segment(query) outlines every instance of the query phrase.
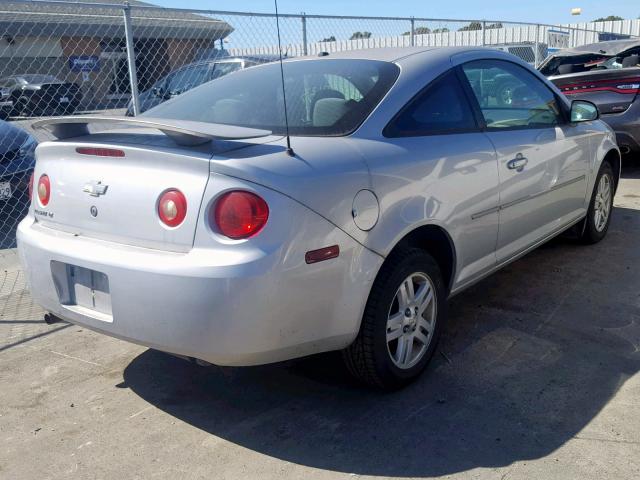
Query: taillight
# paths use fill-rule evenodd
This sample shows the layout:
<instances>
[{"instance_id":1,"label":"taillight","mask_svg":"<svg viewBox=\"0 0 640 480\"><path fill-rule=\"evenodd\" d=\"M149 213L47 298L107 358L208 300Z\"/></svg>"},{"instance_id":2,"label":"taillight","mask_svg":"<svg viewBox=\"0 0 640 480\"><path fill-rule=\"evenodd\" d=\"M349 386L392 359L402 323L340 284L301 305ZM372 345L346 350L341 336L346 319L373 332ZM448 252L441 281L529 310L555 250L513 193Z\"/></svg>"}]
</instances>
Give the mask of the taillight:
<instances>
[{"instance_id":1,"label":"taillight","mask_svg":"<svg viewBox=\"0 0 640 480\"><path fill-rule=\"evenodd\" d=\"M618 90L626 91L629 91L629 93L637 93L640 88L640 83L626 83L624 84L615 85Z\"/></svg>"},{"instance_id":2,"label":"taillight","mask_svg":"<svg viewBox=\"0 0 640 480\"><path fill-rule=\"evenodd\" d=\"M47 206L49 202L50 198L50 181L49 177L45 174L40 176L37 189L37 192L40 204L43 206Z\"/></svg>"},{"instance_id":3,"label":"taillight","mask_svg":"<svg viewBox=\"0 0 640 480\"><path fill-rule=\"evenodd\" d=\"M171 189L164 192L160 197L158 203L158 214L161 221L166 225L170 227L176 227L184 221L187 211L187 200L183 193L176 189Z\"/></svg>"},{"instance_id":4,"label":"taillight","mask_svg":"<svg viewBox=\"0 0 640 480\"><path fill-rule=\"evenodd\" d=\"M260 232L267 222L269 214L269 209L267 203L259 196L250 192L244 191L231 191L221 196L217 201L213 210L213 220L217 228L221 234L235 240L248 238L255 235Z\"/></svg>"},{"instance_id":5,"label":"taillight","mask_svg":"<svg viewBox=\"0 0 640 480\"><path fill-rule=\"evenodd\" d=\"M34 181L34 172L32 172L29 179L28 188L29 202L31 202L33 197L32 198L33 193Z\"/></svg>"},{"instance_id":6,"label":"taillight","mask_svg":"<svg viewBox=\"0 0 640 480\"><path fill-rule=\"evenodd\" d=\"M564 85L560 87L561 91L565 94L569 95L574 94L578 94L584 92L607 91L623 94L636 94L640 92L640 78L633 77L631 78L608 80L603 80L577 83Z\"/></svg>"},{"instance_id":7,"label":"taillight","mask_svg":"<svg viewBox=\"0 0 640 480\"><path fill-rule=\"evenodd\" d=\"M86 147L78 147L75 149L77 154L88 155L108 157L125 157L125 152L121 150L117 149L108 148Z\"/></svg>"}]
</instances>

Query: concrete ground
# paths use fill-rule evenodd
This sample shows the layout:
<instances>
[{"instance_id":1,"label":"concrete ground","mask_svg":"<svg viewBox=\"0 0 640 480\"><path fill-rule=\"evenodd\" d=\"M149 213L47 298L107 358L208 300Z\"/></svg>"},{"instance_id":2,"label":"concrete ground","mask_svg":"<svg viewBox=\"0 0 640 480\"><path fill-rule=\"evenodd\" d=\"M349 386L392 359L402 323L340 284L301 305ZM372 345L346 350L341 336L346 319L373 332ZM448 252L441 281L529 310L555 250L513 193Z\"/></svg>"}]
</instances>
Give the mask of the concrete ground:
<instances>
[{"instance_id":1,"label":"concrete ground","mask_svg":"<svg viewBox=\"0 0 640 480\"><path fill-rule=\"evenodd\" d=\"M40 322L42 312L31 303L13 252L0 256L0 402L0 478L30 480L79 478L114 479L181 479L409 477L442 477L466 479L636 479L640 472L640 170L625 172L608 237L598 245L586 247L567 239L557 239L451 300L451 320L432 364L418 382L398 393L380 394L354 385L342 370L337 355L324 355L296 362L253 368L203 368L161 353L102 336L66 323L48 326Z\"/></svg>"}]
</instances>

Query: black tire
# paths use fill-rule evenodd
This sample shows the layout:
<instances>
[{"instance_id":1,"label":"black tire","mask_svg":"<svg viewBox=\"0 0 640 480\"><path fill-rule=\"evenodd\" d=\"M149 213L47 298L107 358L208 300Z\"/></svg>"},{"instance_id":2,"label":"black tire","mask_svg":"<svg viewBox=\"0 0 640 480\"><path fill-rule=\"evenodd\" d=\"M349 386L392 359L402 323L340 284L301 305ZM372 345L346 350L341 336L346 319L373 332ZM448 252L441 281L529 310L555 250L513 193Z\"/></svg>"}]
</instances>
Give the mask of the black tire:
<instances>
[{"instance_id":1,"label":"black tire","mask_svg":"<svg viewBox=\"0 0 640 480\"><path fill-rule=\"evenodd\" d=\"M439 266L435 260L423 250L412 248L406 248L393 253L386 261L373 284L367 303L358 335L353 343L342 352L348 370L358 379L369 385L386 390L393 390L404 386L417 378L429 362L436 348L439 337L447 317L447 293ZM392 358L391 347L387 342L387 321L393 307L398 305L396 297L397 291L407 278L414 274L428 277L434 294L435 312L431 310L433 325L430 340L426 346L426 350L421 347L422 356L414 365L407 368L399 368ZM412 335L410 327L408 335Z\"/></svg>"},{"instance_id":2,"label":"black tire","mask_svg":"<svg viewBox=\"0 0 640 480\"><path fill-rule=\"evenodd\" d=\"M613 210L613 202L616 182L615 182L613 170L609 162L605 161L602 164L597 175L586 218L582 221L582 232L579 239L586 244L594 244L600 241L606 236L610 223ZM598 220L596 212L599 201L599 197L598 193L600 184L604 176L608 177L610 189L610 194L608 200L608 215L603 225Z\"/></svg>"}]
</instances>

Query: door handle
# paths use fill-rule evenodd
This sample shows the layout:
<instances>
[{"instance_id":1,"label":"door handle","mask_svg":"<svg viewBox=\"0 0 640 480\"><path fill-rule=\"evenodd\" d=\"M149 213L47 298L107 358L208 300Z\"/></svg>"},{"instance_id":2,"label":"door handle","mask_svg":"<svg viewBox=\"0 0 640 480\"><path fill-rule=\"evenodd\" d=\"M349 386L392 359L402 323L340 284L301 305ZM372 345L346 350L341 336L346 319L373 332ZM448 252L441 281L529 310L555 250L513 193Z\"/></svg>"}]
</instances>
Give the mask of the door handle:
<instances>
[{"instance_id":1,"label":"door handle","mask_svg":"<svg viewBox=\"0 0 640 480\"><path fill-rule=\"evenodd\" d=\"M521 172L527 164L529 160L520 153L518 153L515 158L511 160L507 163L507 167L512 170L516 170L517 172Z\"/></svg>"}]
</instances>

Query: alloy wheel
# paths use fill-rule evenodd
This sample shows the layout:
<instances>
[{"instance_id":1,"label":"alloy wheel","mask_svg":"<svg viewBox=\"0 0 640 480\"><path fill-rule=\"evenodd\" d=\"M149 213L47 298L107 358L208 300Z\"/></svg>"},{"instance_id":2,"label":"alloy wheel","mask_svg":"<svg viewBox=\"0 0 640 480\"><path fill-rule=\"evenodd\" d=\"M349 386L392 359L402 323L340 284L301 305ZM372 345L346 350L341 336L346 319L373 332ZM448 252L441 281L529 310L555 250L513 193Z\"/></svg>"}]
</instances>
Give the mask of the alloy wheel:
<instances>
[{"instance_id":1,"label":"alloy wheel","mask_svg":"<svg viewBox=\"0 0 640 480\"><path fill-rule=\"evenodd\" d=\"M598 232L602 232L606 227L610 213L611 207L611 195L612 191L611 184L611 178L607 173L601 176L597 189L594 206L594 227Z\"/></svg>"},{"instance_id":2,"label":"alloy wheel","mask_svg":"<svg viewBox=\"0 0 640 480\"><path fill-rule=\"evenodd\" d=\"M406 278L398 288L392 302L388 315L386 330L386 338L389 355L396 367L403 369L409 369L418 363L424 356L427 351L435 330L437 307L434 285L429 277L423 273L413 273Z\"/></svg>"}]
</instances>

